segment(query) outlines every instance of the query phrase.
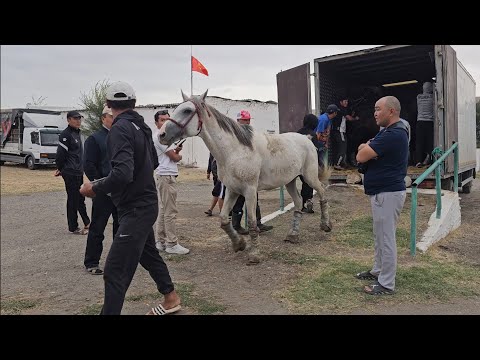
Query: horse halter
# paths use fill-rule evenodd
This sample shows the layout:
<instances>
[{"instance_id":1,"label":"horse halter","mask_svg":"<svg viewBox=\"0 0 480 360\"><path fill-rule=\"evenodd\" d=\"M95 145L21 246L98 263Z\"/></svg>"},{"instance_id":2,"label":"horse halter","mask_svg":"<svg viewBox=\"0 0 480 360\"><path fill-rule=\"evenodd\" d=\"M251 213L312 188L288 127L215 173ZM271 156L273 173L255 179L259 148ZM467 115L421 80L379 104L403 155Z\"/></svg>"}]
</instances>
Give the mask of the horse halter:
<instances>
[{"instance_id":1,"label":"horse halter","mask_svg":"<svg viewBox=\"0 0 480 360\"><path fill-rule=\"evenodd\" d=\"M166 119L171 121L181 129L181 133L183 134L185 128L194 116L196 113L198 117L198 124L197 128L198 132L195 136L198 136L202 129L203 122L201 118L201 113L199 107L196 102L194 102L190 100L187 101L191 101L194 104L195 108L195 112L192 112L192 113L184 124L182 124L169 117L170 118ZM200 104L206 111L209 117L211 116L210 112L205 103L206 102L201 102Z\"/></svg>"}]
</instances>

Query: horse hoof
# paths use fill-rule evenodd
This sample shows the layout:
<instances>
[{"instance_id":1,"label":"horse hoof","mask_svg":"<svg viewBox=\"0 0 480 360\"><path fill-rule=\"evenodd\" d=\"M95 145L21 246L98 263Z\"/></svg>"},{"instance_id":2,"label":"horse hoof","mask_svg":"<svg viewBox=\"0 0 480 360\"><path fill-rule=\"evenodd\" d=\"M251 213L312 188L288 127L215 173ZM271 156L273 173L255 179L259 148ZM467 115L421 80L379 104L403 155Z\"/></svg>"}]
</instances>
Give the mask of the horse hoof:
<instances>
[{"instance_id":1,"label":"horse hoof","mask_svg":"<svg viewBox=\"0 0 480 360\"><path fill-rule=\"evenodd\" d=\"M299 239L299 235L290 235L292 234L288 235L287 236L284 240L285 242L289 242L295 244L299 243L300 242Z\"/></svg>"},{"instance_id":2,"label":"horse hoof","mask_svg":"<svg viewBox=\"0 0 480 360\"><path fill-rule=\"evenodd\" d=\"M246 243L243 239L235 243L233 243L233 248L234 252L242 251L245 250L246 246Z\"/></svg>"},{"instance_id":3,"label":"horse hoof","mask_svg":"<svg viewBox=\"0 0 480 360\"><path fill-rule=\"evenodd\" d=\"M330 222L329 224L321 224L321 229L326 232L330 232L332 230L332 226Z\"/></svg>"}]
</instances>

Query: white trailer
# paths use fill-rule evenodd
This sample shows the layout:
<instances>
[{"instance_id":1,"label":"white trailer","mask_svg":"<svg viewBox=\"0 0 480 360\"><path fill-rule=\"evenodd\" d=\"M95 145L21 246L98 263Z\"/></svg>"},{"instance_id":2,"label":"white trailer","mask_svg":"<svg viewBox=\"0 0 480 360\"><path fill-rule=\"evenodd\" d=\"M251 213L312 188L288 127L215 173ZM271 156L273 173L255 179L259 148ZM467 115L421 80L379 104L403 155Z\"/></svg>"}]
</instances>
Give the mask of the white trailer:
<instances>
[{"instance_id":1,"label":"white trailer","mask_svg":"<svg viewBox=\"0 0 480 360\"><path fill-rule=\"evenodd\" d=\"M401 117L409 121L412 125L416 124L416 95L422 92L422 82L429 81L434 83L435 111L433 146L438 147L444 151L451 147L454 142L459 142L459 181L465 194L469 192L476 174L476 134L475 81L456 57L456 53L450 45L389 45L314 59L314 73L310 73L310 63L304 64L277 74L278 101L280 132L295 131L302 127L303 116L312 111L310 88L311 84L310 79L314 76L315 102L316 115L320 114L330 103L336 103L339 94L348 94L352 104L361 119L355 131L359 136L358 141L366 141L378 131L373 116L373 105L377 99L388 94L398 97L402 105ZM452 155L446 159L445 166L441 169L442 187L446 189L453 189L454 164ZM413 180L422 173L410 166L407 173ZM347 178L345 173L334 172L331 179ZM415 126L412 127L413 136L410 151L413 155L414 148ZM431 175L428 179L432 180L435 175Z\"/></svg>"}]
</instances>

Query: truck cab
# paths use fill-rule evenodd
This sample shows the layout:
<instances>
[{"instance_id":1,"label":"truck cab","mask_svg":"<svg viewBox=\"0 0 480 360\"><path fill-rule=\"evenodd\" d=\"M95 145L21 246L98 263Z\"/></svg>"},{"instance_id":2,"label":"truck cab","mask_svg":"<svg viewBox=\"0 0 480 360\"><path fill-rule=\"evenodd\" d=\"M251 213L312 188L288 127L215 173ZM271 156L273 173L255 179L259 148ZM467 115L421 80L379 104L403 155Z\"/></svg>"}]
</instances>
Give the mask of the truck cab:
<instances>
[{"instance_id":1,"label":"truck cab","mask_svg":"<svg viewBox=\"0 0 480 360\"><path fill-rule=\"evenodd\" d=\"M30 128L25 128L23 136L23 151L26 155L28 153L31 155L26 158L26 164L29 169L33 169L39 165L55 165L56 152L59 141L59 136L62 131L57 128L51 127L39 128L34 127Z\"/></svg>"}]
</instances>

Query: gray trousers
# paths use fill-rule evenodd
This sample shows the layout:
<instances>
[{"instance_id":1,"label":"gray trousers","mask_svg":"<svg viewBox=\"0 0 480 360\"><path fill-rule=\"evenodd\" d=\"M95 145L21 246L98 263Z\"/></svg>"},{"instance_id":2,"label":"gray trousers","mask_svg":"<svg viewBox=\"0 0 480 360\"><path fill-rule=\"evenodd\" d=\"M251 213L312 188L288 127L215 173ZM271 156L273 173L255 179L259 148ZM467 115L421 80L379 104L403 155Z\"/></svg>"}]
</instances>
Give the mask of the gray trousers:
<instances>
[{"instance_id":1,"label":"gray trousers","mask_svg":"<svg viewBox=\"0 0 480 360\"><path fill-rule=\"evenodd\" d=\"M384 287L391 290L395 290L395 281L397 262L396 231L397 222L403 207L406 197L406 191L398 191L396 192L385 192L370 196L373 220L373 230L375 245L375 255L374 264L371 273L378 277L378 282Z\"/></svg>"}]
</instances>

